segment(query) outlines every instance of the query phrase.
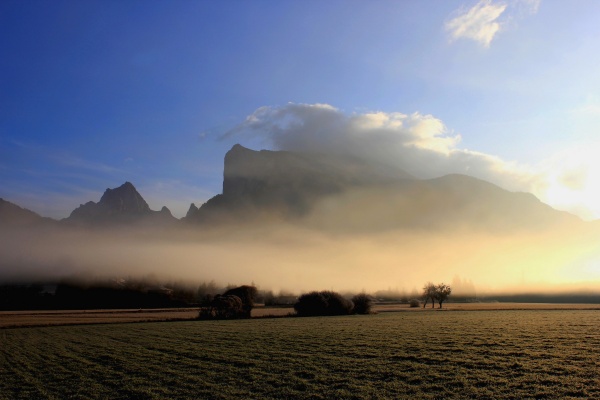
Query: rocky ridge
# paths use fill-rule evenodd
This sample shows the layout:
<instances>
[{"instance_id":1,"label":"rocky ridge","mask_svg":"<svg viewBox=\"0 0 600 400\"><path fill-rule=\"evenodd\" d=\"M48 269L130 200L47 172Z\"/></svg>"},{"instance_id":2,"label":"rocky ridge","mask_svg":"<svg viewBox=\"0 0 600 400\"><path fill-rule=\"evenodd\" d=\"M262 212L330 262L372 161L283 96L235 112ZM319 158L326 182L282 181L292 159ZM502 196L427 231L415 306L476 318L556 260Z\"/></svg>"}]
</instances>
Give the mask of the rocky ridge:
<instances>
[{"instance_id":1,"label":"rocky ridge","mask_svg":"<svg viewBox=\"0 0 600 400\"><path fill-rule=\"evenodd\" d=\"M263 150L257 152L236 144L224 157L223 190L199 207L192 203L183 221L206 228L221 224L263 223L282 221L306 224L314 228L353 231L406 228L475 227L488 230L534 228L545 227L561 223L580 223L579 219L571 214L555 210L530 194L510 192L488 182L467 176L454 174L428 180L416 179L402 170L369 164L362 160L350 157ZM178 221L165 206L159 211L153 211L131 183L126 182L117 188L106 190L98 203L91 201L81 205L61 222L68 225L104 226L118 224L172 224ZM0 225L29 224L43 220L41 216L0 199Z\"/></svg>"}]
</instances>

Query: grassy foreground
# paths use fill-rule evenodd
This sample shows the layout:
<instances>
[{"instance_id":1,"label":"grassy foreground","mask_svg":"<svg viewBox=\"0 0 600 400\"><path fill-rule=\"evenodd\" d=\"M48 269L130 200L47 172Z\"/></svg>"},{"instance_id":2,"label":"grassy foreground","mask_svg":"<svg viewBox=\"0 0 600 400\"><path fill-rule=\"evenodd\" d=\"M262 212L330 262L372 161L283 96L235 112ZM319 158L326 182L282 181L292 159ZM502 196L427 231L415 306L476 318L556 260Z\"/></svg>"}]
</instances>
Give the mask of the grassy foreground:
<instances>
[{"instance_id":1,"label":"grassy foreground","mask_svg":"<svg viewBox=\"0 0 600 400\"><path fill-rule=\"evenodd\" d=\"M0 399L29 398L141 398L487 398L600 398L600 311L533 311L504 311L397 313L363 316L194 322L177 322L0 329Z\"/></svg>"}]
</instances>

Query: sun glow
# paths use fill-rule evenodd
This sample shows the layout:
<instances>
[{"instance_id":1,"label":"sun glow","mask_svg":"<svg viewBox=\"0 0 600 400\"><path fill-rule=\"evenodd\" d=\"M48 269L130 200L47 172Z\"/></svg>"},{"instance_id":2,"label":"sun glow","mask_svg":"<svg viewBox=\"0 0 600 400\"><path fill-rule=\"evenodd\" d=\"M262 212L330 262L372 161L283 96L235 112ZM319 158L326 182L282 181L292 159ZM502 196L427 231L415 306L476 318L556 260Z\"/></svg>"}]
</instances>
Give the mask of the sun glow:
<instances>
[{"instance_id":1,"label":"sun glow","mask_svg":"<svg viewBox=\"0 0 600 400\"><path fill-rule=\"evenodd\" d=\"M585 147L579 146L562 154L553 161L554 166L548 174L548 184L541 198L554 207L575 213L587 220L600 219L600 156L600 144Z\"/></svg>"}]
</instances>

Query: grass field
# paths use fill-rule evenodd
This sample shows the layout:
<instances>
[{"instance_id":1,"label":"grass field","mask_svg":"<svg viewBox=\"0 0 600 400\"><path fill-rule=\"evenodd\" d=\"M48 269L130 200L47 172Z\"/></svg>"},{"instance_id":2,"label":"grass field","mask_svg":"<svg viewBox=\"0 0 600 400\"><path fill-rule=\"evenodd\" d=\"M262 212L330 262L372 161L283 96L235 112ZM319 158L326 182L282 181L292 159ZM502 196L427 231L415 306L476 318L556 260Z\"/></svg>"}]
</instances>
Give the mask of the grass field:
<instances>
[{"instance_id":1,"label":"grass field","mask_svg":"<svg viewBox=\"0 0 600 400\"><path fill-rule=\"evenodd\" d=\"M509 311L491 311L383 313L379 315L311 318L261 319L231 321L175 322L0 329L0 399L37 398L59 399L212 398L511 398L600 398L600 312L587 310L567 311L513 310Z\"/></svg>"},{"instance_id":2,"label":"grass field","mask_svg":"<svg viewBox=\"0 0 600 400\"><path fill-rule=\"evenodd\" d=\"M41 311L0 311L0 329L5 328L32 326L39 326L97 324L137 322L192 320L198 316L198 308L170 308L168 309L145 309L87 310L63 310ZM533 310L600 310L600 304L563 304L541 303L449 303L444 305L444 310L449 311ZM390 312L432 312L431 308L411 308L406 304L391 303L393 304L377 304L373 307L376 313ZM258 306L252 310L252 317L279 316L284 316L295 313L293 307L264 307Z\"/></svg>"},{"instance_id":3,"label":"grass field","mask_svg":"<svg viewBox=\"0 0 600 400\"><path fill-rule=\"evenodd\" d=\"M233 321L175 322L0 329L0 399L31 398L122 398L404 398L600 398L600 312L591 310L564 311L514 310L510 311L486 311L385 313L367 316L239 320Z\"/></svg>"}]
</instances>

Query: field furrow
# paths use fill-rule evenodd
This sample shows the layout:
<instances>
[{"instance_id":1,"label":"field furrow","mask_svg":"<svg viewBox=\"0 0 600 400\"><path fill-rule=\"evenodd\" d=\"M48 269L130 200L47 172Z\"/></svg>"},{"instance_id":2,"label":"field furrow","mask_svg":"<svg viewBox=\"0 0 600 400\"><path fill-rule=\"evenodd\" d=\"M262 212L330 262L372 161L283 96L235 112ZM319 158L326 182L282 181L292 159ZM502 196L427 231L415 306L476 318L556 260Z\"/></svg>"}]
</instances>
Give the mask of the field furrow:
<instances>
[{"instance_id":1,"label":"field furrow","mask_svg":"<svg viewBox=\"0 0 600 400\"><path fill-rule=\"evenodd\" d=\"M0 399L31 398L249 398L449 398L600 398L600 382L597 373L600 368L600 311L547 311L522 310L516 311L393 313L365 316L123 324L10 329L0 330Z\"/></svg>"}]
</instances>

